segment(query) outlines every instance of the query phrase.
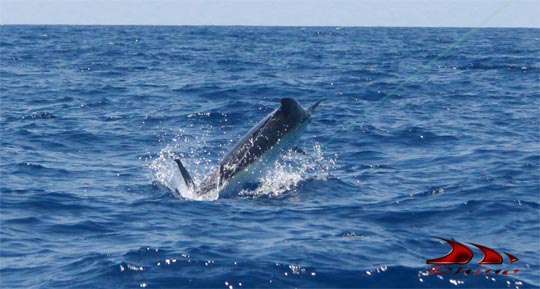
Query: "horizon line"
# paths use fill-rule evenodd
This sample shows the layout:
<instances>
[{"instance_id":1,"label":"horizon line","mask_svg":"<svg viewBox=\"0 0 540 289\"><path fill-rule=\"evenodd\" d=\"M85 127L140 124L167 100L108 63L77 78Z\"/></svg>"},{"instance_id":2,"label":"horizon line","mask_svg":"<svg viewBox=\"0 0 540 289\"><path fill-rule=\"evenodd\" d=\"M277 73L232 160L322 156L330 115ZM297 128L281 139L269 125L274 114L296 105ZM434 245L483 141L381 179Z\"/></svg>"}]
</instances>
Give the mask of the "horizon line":
<instances>
[{"instance_id":1,"label":"horizon line","mask_svg":"<svg viewBox=\"0 0 540 289\"><path fill-rule=\"evenodd\" d=\"M155 27L155 26L162 27L280 27L287 28L285 27L296 28L314 27L327 28L457 28L470 29L474 28L479 29L491 29L495 28L500 29L540 29L540 25L536 27L532 26L427 26L405 25L401 26L383 25L305 25L291 25L281 24L275 25L259 24L255 25L243 24L119 24L121 23L113 24L97 24L81 23L77 24L63 23L0 23L0 26L144 26Z\"/></svg>"}]
</instances>

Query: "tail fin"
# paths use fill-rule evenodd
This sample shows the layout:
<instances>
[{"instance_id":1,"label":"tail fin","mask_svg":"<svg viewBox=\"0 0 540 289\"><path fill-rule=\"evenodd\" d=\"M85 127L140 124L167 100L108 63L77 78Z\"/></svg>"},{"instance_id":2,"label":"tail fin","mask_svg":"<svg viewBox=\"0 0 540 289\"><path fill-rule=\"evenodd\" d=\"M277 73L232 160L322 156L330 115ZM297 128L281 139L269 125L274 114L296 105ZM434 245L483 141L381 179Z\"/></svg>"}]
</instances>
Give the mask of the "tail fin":
<instances>
[{"instance_id":1,"label":"tail fin","mask_svg":"<svg viewBox=\"0 0 540 289\"><path fill-rule=\"evenodd\" d=\"M185 168L182 163L179 159L175 159L175 161L177 164L184 180L186 184L189 188L195 188L195 185L191 177L188 172Z\"/></svg>"}]
</instances>

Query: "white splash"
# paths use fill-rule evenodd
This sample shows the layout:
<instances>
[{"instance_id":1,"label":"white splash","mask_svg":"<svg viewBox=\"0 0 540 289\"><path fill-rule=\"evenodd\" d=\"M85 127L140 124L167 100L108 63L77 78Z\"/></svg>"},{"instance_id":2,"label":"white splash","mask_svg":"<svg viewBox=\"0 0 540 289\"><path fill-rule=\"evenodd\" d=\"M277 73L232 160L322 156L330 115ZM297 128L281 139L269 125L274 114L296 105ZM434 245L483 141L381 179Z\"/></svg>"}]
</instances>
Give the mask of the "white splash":
<instances>
[{"instance_id":1,"label":"white splash","mask_svg":"<svg viewBox=\"0 0 540 289\"><path fill-rule=\"evenodd\" d=\"M202 195L196 194L195 190L187 186L182 175L179 170L177 165L173 160L180 157L174 153L175 146L168 145L163 149L160 152L158 157L152 160L150 167L153 171L154 175L154 179L168 188L173 192L177 198L193 200L214 200L218 199L219 195L217 191ZM204 176L197 170L194 170L191 175L195 184L200 183ZM207 163L205 159L201 158L195 162L196 164Z\"/></svg>"},{"instance_id":2,"label":"white splash","mask_svg":"<svg viewBox=\"0 0 540 289\"><path fill-rule=\"evenodd\" d=\"M312 149L306 156L293 151L290 151L283 155L278 160L274 162L273 166L268 167L266 174L259 180L260 184L255 190L242 190L238 195L244 197L254 197L266 195L272 197L276 197L295 188L301 182L310 179L326 180L330 174L330 170L335 167L335 158L328 159L324 157L320 144L315 144Z\"/></svg>"},{"instance_id":3,"label":"white splash","mask_svg":"<svg viewBox=\"0 0 540 289\"><path fill-rule=\"evenodd\" d=\"M192 138L184 137L174 137L172 143L162 148L157 157L149 159L149 167L152 172L150 178L167 187L177 198L193 200L215 200L219 198L219 190L212 191L202 195L198 194L186 185L174 159L180 158L183 162L196 184L200 184L205 177L210 174L218 162L221 156L204 149L213 132L213 128L202 130L200 134ZM300 154L292 151L285 152L278 156L276 161L265 163L263 168L259 168L260 173L252 176L254 182L259 185L255 188L246 189L244 188L234 189L233 196L248 198L263 196L275 197L293 189L303 181L310 179L326 179L329 175L331 169L335 167L335 158L325 158L319 144L314 144L312 149L307 150L307 155ZM184 152L193 158L186 158L177 152ZM219 146L217 150L224 152L224 146ZM228 142L232 143L232 139Z\"/></svg>"},{"instance_id":4,"label":"white splash","mask_svg":"<svg viewBox=\"0 0 540 289\"><path fill-rule=\"evenodd\" d=\"M216 163L219 156L213 154L205 148L212 135L216 134L220 127L206 126L201 129L201 133L194 136L185 136L185 130L181 129L178 135L172 138L172 142L162 148L157 156L146 159L149 164L151 171L149 178L165 186L173 192L174 196L181 199L198 200L216 200L218 197L218 192L211 192L205 195L197 195L193 189L188 188L182 176L174 159L181 159L196 184L200 183L204 177L208 174ZM195 156L195 158L186 158L180 151L190 156ZM217 149L222 149L221 146Z\"/></svg>"}]
</instances>

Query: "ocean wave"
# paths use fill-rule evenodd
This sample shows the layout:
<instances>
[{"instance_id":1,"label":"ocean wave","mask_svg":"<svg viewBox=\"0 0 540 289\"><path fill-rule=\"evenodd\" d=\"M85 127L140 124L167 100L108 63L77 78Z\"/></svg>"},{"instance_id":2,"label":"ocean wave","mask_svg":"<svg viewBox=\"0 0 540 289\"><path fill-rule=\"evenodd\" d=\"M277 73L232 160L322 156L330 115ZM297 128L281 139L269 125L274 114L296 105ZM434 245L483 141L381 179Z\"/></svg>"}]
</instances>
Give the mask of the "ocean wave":
<instances>
[{"instance_id":1,"label":"ocean wave","mask_svg":"<svg viewBox=\"0 0 540 289\"><path fill-rule=\"evenodd\" d=\"M8 288L164 288L170 287L255 288L387 287L436 288L523 288L539 286L538 223L540 165L538 119L538 29L480 29L461 41L468 29L453 28L251 27L63 26L22 26L2 25L0 132L0 226L0 286ZM240 188L232 197L195 201L178 195L173 158L181 157L198 183L254 124L276 108L282 97L293 97L306 106L323 98L298 145L311 156L284 153L255 184ZM444 255L450 248L432 236L480 244L516 255L518 261L488 267L521 270L515 275L462 276L426 274L426 259ZM475 258L466 266L476 266L481 254L475 250Z\"/></svg>"}]
</instances>

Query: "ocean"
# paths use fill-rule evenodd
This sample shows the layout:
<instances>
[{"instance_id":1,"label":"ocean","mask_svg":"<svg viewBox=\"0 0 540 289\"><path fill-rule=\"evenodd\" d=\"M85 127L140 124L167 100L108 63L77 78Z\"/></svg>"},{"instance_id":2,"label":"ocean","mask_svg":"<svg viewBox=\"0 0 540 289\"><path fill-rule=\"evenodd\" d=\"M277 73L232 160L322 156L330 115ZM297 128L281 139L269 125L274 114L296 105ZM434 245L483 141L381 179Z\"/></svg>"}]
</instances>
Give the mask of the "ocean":
<instances>
[{"instance_id":1,"label":"ocean","mask_svg":"<svg viewBox=\"0 0 540 289\"><path fill-rule=\"evenodd\" d=\"M7 288L528 288L540 288L540 29L329 27L5 26L0 26L0 192L0 287ZM261 119L276 108L283 97L295 98L305 107L322 99L298 145L307 155L285 152L253 186L246 186L230 197L194 196L177 190L173 159L179 156L198 183L231 147ZM452 239L469 247L475 255L468 264L432 265L425 262L449 253L451 246L440 238ZM487 246L502 254L503 264L479 264L483 253L471 243ZM505 251L519 259L510 263Z\"/></svg>"}]
</instances>

